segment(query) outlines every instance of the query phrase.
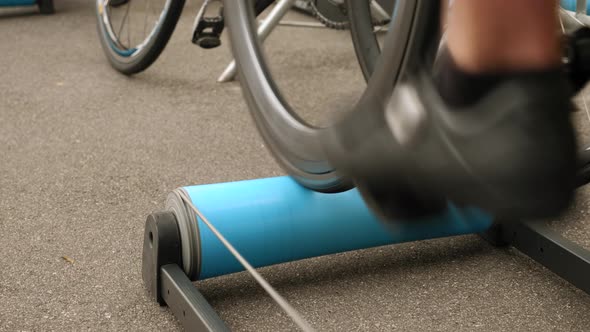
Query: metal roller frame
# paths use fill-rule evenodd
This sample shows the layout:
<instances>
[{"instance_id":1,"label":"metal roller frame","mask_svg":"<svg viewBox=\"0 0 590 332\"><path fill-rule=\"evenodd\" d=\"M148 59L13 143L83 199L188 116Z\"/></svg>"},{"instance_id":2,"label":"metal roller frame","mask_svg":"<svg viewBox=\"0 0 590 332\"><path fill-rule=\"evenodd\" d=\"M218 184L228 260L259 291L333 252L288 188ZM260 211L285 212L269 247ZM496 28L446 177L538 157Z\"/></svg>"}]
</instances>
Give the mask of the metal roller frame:
<instances>
[{"instance_id":1,"label":"metal roller frame","mask_svg":"<svg viewBox=\"0 0 590 332\"><path fill-rule=\"evenodd\" d=\"M155 213L148 216L145 227L143 252L142 273L145 286L151 298L163 306L168 306L185 330L190 331L229 331L228 328L191 280L195 280L194 276L190 277L185 273L187 269L183 262L183 245L187 251L186 239L191 237L183 236L187 231L196 236L187 226L186 213L181 219L186 219L179 222L175 212L169 210ZM536 222L522 222L518 223L496 223L480 236L495 246L512 246L583 291L590 294L590 252L548 228L545 224ZM182 214L187 210L180 209L176 210Z\"/></svg>"}]
</instances>

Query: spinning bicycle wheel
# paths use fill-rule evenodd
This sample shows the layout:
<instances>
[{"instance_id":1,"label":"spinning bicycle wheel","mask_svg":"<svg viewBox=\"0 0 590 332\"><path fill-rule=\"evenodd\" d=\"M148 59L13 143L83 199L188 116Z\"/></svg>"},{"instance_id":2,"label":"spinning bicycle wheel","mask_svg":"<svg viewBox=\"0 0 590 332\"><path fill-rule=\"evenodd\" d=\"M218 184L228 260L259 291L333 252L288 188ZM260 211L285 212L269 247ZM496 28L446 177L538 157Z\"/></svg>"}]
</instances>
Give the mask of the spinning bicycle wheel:
<instances>
[{"instance_id":1,"label":"spinning bicycle wheel","mask_svg":"<svg viewBox=\"0 0 590 332\"><path fill-rule=\"evenodd\" d=\"M96 10L98 31L102 47L112 67L124 74L129 75L143 71L153 63L164 49L175 28L183 7L185 0L96 0Z\"/></svg>"},{"instance_id":2,"label":"spinning bicycle wheel","mask_svg":"<svg viewBox=\"0 0 590 332\"><path fill-rule=\"evenodd\" d=\"M322 192L337 192L349 189L353 186L348 179L342 178L327 161L321 145L321 129L305 122L285 100L273 79L268 67L256 34L256 24L250 1L226 1L224 9L234 55L237 63L243 92L259 131L277 160L286 171L303 186ZM391 22L384 49L387 61L380 63L378 72L384 73L372 78L359 103L357 109L369 104L374 105L390 94L407 59L412 58L407 54L418 50L407 47L413 39L412 45L430 44L431 40L424 37L429 35L422 32L425 28L435 26L437 30L438 15L432 20L430 13L438 13L438 1L423 1L406 0L398 2L396 9L397 14Z\"/></svg>"}]
</instances>

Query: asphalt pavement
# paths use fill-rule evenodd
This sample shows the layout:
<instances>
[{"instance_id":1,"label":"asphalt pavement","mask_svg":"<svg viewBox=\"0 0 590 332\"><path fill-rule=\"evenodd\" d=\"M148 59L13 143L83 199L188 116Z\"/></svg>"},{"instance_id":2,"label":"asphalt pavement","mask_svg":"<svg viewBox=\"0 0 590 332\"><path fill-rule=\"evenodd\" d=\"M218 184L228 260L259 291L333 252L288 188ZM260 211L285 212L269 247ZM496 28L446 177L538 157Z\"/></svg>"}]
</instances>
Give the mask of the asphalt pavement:
<instances>
[{"instance_id":1,"label":"asphalt pavement","mask_svg":"<svg viewBox=\"0 0 590 332\"><path fill-rule=\"evenodd\" d=\"M156 63L144 73L125 78L109 66L97 40L93 1L56 0L57 14L44 17L29 9L0 10L0 331L177 331L178 323L168 309L159 307L146 296L141 279L141 254L145 217L163 207L167 193L180 186L284 175L264 146L252 122L237 82L220 84L215 81L231 58L227 42L217 49L207 51L190 44L190 29L198 3L188 3L170 44ZM375 248L296 262L261 269L261 273L320 331L588 331L590 324L590 297L513 249L496 249L475 235L471 235ZM277 79L291 102L311 122L322 124L334 114L327 110L344 109L362 92L363 83L347 32L305 28L280 27L270 36L266 49ZM292 330L296 327L246 273L240 273L195 283L231 328L237 331L269 331ZM566 236L590 248L589 193L583 189L568 214L551 224ZM589 113L583 109L574 115L582 133L589 132ZM289 19L308 19L292 13Z\"/></svg>"}]
</instances>

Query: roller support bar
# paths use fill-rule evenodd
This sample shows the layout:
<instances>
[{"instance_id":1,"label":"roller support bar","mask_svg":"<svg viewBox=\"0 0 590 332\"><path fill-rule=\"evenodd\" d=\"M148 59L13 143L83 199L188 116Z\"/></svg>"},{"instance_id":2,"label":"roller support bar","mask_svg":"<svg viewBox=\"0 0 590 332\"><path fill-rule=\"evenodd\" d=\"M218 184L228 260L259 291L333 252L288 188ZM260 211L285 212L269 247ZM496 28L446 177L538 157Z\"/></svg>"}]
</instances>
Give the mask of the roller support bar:
<instances>
[{"instance_id":1,"label":"roller support bar","mask_svg":"<svg viewBox=\"0 0 590 332\"><path fill-rule=\"evenodd\" d=\"M186 331L206 331L217 332L230 331L217 314L208 302L191 282L181 268L176 264L170 264L161 267L161 283L164 301L170 308L174 315L180 322Z\"/></svg>"},{"instance_id":2,"label":"roller support bar","mask_svg":"<svg viewBox=\"0 0 590 332\"><path fill-rule=\"evenodd\" d=\"M510 245L541 264L573 285L587 293L590 294L590 252L552 230L545 223L531 222L526 223L506 224L496 225L491 228L486 239L497 245Z\"/></svg>"},{"instance_id":3,"label":"roller support bar","mask_svg":"<svg viewBox=\"0 0 590 332\"><path fill-rule=\"evenodd\" d=\"M174 214L169 211L154 213L148 216L145 228L143 252L142 275L145 286L151 298L161 305L167 305L186 331L204 331L208 332L229 331L221 319L203 296L192 283L181 268L182 262L180 248L180 238L178 226Z\"/></svg>"},{"instance_id":4,"label":"roller support bar","mask_svg":"<svg viewBox=\"0 0 590 332\"><path fill-rule=\"evenodd\" d=\"M341 236L349 242L357 239L370 228L378 225L365 216L366 208L362 209L363 213L351 217L362 221L357 229L355 222L346 220L352 215L349 209L360 210L352 203L361 201L353 191L341 197L327 196L315 197L314 193L296 191L303 190L283 177L236 183L198 186L208 194L198 193L197 187L187 188L193 199L209 207L208 211L228 235L234 233L232 240L241 244L240 249L245 252L253 250L253 242L244 237L249 231L258 230L252 239L276 239L271 227L288 225L287 229L280 228L280 234L287 230L289 235L281 239L289 247L297 247L288 241L300 231L308 235L301 237L300 241L304 241L312 234L323 233L319 227L327 223L331 231L319 237L325 242ZM145 228L142 272L144 283L151 297L162 305L167 305L186 331L228 331L227 327L183 270L183 255L179 221L174 211L152 213L147 219ZM496 245L510 245L532 258L575 286L590 294L590 252L557 234L542 223L519 223L501 224L495 224L483 234L486 239ZM454 213L446 217L441 216L437 224L417 225L400 224L396 230L389 230L394 239L380 239L386 243L399 242L462 234L473 232L481 232L489 226L489 219L479 214L464 215L465 211L458 215ZM328 253L351 250L352 247L341 247L338 241L318 252L308 253L300 257L291 252L282 253L278 261L257 261L261 265L265 265ZM214 254L221 269L217 275L235 272L228 260L224 259L221 251L216 248L213 242L207 240L202 243L207 254ZM245 211L240 206L228 204L232 202L244 202L257 200L255 216L248 216L247 211L254 208L248 205ZM318 214L310 220L296 214L300 206L305 206L305 215ZM369 239L382 233L375 230L364 235ZM353 245L360 248L378 243L363 242ZM269 256L257 254L251 256L255 260ZM271 204L272 208L262 209L265 204ZM284 197L280 198L280 193L289 193ZM465 221L477 221L474 225ZM262 210L268 211L269 215L263 214ZM305 226L299 231L296 226ZM264 221L258 225L255 220ZM275 248L272 242L266 244ZM225 222L223 214L228 214ZM314 231L309 234L305 229ZM304 247L310 247L308 242ZM465 220L461 221L460 214Z\"/></svg>"}]
</instances>

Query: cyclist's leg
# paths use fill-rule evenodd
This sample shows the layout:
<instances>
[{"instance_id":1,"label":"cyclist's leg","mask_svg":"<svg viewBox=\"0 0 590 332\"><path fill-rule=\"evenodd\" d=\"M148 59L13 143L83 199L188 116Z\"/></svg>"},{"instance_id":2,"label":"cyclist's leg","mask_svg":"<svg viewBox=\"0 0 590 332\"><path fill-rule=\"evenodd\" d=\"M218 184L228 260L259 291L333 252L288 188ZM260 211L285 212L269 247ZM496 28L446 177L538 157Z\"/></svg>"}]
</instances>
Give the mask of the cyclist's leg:
<instances>
[{"instance_id":1,"label":"cyclist's leg","mask_svg":"<svg viewBox=\"0 0 590 332\"><path fill-rule=\"evenodd\" d=\"M447 30L447 44L450 51L459 67L471 72L489 72L498 71L543 69L558 65L560 60L560 43L557 28L559 24L556 12L557 6L557 0L497 0L491 1L455 0L452 4Z\"/></svg>"},{"instance_id":2,"label":"cyclist's leg","mask_svg":"<svg viewBox=\"0 0 590 332\"><path fill-rule=\"evenodd\" d=\"M534 71L557 68L560 64L561 56L560 40L558 32L557 0L496 0L492 1L454 0L446 22L446 51L442 58L439 86L442 97L452 104L462 106L478 100L480 96L505 76L510 76L513 72Z\"/></svg>"},{"instance_id":3,"label":"cyclist's leg","mask_svg":"<svg viewBox=\"0 0 590 332\"><path fill-rule=\"evenodd\" d=\"M483 186L514 197L503 202L486 195L478 196L476 186L460 194L452 189L447 190L448 196L467 203L473 202L501 215L520 217L542 217L556 214L567 206L573 191L572 179L575 172L575 142L569 116L571 105L567 87L560 88L568 84L564 78L561 60L561 37L559 33L558 0L539 1L535 0L452 0L446 19L446 41L434 74L438 92L446 104L445 112L458 112L465 111L482 114L473 125L487 125L495 129L472 135L473 142L487 135L487 139L478 144L483 149L500 149L510 156L502 161L512 165L506 168L499 163L486 171L479 163L486 159L485 152L468 156L468 152L459 158L474 175L482 180ZM497 92L507 89L518 90L504 100L492 96L503 95ZM460 151L468 145L458 142L452 148ZM510 106L516 99L519 106ZM490 114L499 118L490 121ZM524 147L512 150L511 145ZM453 130L449 130L445 135L452 135ZM548 147L544 152L541 146Z\"/></svg>"},{"instance_id":4,"label":"cyclist's leg","mask_svg":"<svg viewBox=\"0 0 590 332\"><path fill-rule=\"evenodd\" d=\"M555 0L455 0L451 7L448 20L447 41L436 61L434 75L430 71L428 60L416 59L390 97L384 102L385 110L381 112L381 104L375 106L376 112L356 112L325 132L325 150L331 163L343 174L351 178L373 210L386 219L395 220L405 216L416 218L432 214L437 209L423 209L434 201L448 199L456 203L481 207L501 218L509 220L540 218L557 215L567 207L573 195L576 166L576 143L569 115L571 108L571 91L561 66Z\"/></svg>"}]
</instances>

